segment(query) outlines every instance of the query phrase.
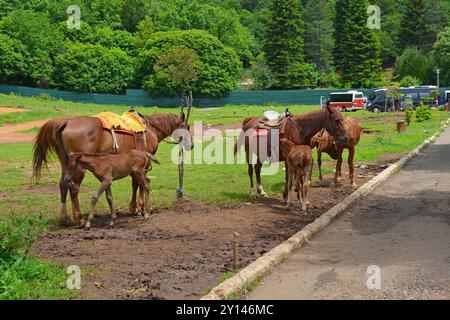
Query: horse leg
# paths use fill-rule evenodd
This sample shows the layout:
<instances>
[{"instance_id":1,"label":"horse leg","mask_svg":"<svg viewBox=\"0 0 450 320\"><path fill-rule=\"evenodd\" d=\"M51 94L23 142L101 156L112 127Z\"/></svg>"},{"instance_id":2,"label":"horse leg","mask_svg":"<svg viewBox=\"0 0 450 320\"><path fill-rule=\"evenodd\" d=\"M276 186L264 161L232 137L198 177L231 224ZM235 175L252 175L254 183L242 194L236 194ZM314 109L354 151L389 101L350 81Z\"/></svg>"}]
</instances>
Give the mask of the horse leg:
<instances>
[{"instance_id":1,"label":"horse leg","mask_svg":"<svg viewBox=\"0 0 450 320\"><path fill-rule=\"evenodd\" d=\"M289 209L291 204L292 194L291 196L292 190L292 186L293 174L290 172L289 171L287 178L286 184L286 188L288 192L286 202L286 208Z\"/></svg>"},{"instance_id":2,"label":"horse leg","mask_svg":"<svg viewBox=\"0 0 450 320\"><path fill-rule=\"evenodd\" d=\"M262 163L258 160L256 164L255 165L255 171L257 183L257 193L262 196L267 198L267 194L263 189L261 181L261 173Z\"/></svg>"},{"instance_id":3,"label":"horse leg","mask_svg":"<svg viewBox=\"0 0 450 320\"><path fill-rule=\"evenodd\" d=\"M286 201L288 197L288 184L287 184L289 176L289 170L287 160L285 163L285 187L283 193L283 199Z\"/></svg>"},{"instance_id":4,"label":"horse leg","mask_svg":"<svg viewBox=\"0 0 450 320\"><path fill-rule=\"evenodd\" d=\"M354 160L355 148L352 144L349 148L349 152L348 161L349 169L350 181L352 186L356 186L356 183L354 173Z\"/></svg>"},{"instance_id":5,"label":"horse leg","mask_svg":"<svg viewBox=\"0 0 450 320\"><path fill-rule=\"evenodd\" d=\"M135 214L139 214L139 212L137 210L137 193L139 184L138 183L134 177L132 177L132 197L129 208L131 213Z\"/></svg>"},{"instance_id":6,"label":"horse leg","mask_svg":"<svg viewBox=\"0 0 450 320\"><path fill-rule=\"evenodd\" d=\"M247 149L246 155L246 159L248 166L248 174L250 181L250 198L253 199L256 197L253 181L253 166L250 160L250 157L249 152Z\"/></svg>"},{"instance_id":7,"label":"horse leg","mask_svg":"<svg viewBox=\"0 0 450 320\"><path fill-rule=\"evenodd\" d=\"M72 215L72 220L76 223L80 223L80 226L83 226L84 222L81 213L80 205L79 202L78 197L80 189L80 186L85 176L85 170L79 169L74 175L72 179L73 183L69 186L69 190L71 199L73 212Z\"/></svg>"},{"instance_id":8,"label":"horse leg","mask_svg":"<svg viewBox=\"0 0 450 320\"><path fill-rule=\"evenodd\" d=\"M64 180L64 179L66 168L63 167L59 187L60 187L61 207L60 218L61 216L61 224L64 225L67 223L67 203L66 205L67 198L67 194L69 190L69 185Z\"/></svg>"},{"instance_id":9,"label":"horse leg","mask_svg":"<svg viewBox=\"0 0 450 320\"><path fill-rule=\"evenodd\" d=\"M334 183L336 184L341 180L342 174L341 175L342 159L343 149L342 147L338 147L337 154L337 159L335 172Z\"/></svg>"},{"instance_id":10,"label":"horse leg","mask_svg":"<svg viewBox=\"0 0 450 320\"><path fill-rule=\"evenodd\" d=\"M322 162L321 155L322 157L322 152L318 147L317 152L318 164L319 176L319 180L322 181L322 169L321 171Z\"/></svg>"},{"instance_id":11,"label":"horse leg","mask_svg":"<svg viewBox=\"0 0 450 320\"><path fill-rule=\"evenodd\" d=\"M149 181L145 175L146 174L141 174L139 179L140 199L142 204L141 205L141 209L144 215L144 219L148 220L150 214L152 210L151 208L150 197L150 190Z\"/></svg>"},{"instance_id":12,"label":"horse leg","mask_svg":"<svg viewBox=\"0 0 450 320\"><path fill-rule=\"evenodd\" d=\"M306 208L307 204L309 204L307 200L307 195L309 190L309 186L311 177L310 175L311 169L309 166L305 166L304 171L304 177L302 177L301 186L303 198L302 196L302 211L306 212Z\"/></svg>"},{"instance_id":13,"label":"horse leg","mask_svg":"<svg viewBox=\"0 0 450 320\"><path fill-rule=\"evenodd\" d=\"M110 226L112 227L114 226L117 219L117 215L113 204L113 199L112 195L111 186L105 190L106 194L106 198L109 206L110 207L111 219Z\"/></svg>"},{"instance_id":14,"label":"horse leg","mask_svg":"<svg viewBox=\"0 0 450 320\"><path fill-rule=\"evenodd\" d=\"M91 209L89 214L88 219L85 225L85 229L88 230L91 228L91 221L93 220L95 212L95 208L98 201L98 200L104 191L111 187L112 181L112 179L104 179L101 183L99 188L92 198L91 203Z\"/></svg>"}]
</instances>

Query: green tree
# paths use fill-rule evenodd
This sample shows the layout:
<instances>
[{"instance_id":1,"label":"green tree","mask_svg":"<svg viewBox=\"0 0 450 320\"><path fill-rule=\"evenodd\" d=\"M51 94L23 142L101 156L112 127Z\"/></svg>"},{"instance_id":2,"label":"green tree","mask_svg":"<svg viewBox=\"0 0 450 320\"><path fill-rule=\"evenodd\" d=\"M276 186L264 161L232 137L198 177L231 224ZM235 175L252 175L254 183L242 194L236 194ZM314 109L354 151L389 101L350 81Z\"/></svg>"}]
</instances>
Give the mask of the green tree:
<instances>
[{"instance_id":1,"label":"green tree","mask_svg":"<svg viewBox=\"0 0 450 320\"><path fill-rule=\"evenodd\" d=\"M157 32L152 34L146 45L145 49L141 51L139 59L139 79L143 80L143 87L153 95L158 96L175 96L177 93L170 84L162 85L161 80L155 73L154 67L161 54L172 51L175 48L186 48L195 52L199 56L198 65L198 77L192 87L192 91L196 95L220 96L235 88L240 67L239 59L233 49L225 46L214 36L205 31L197 30L190 30L186 31L179 31Z\"/></svg>"},{"instance_id":2,"label":"green tree","mask_svg":"<svg viewBox=\"0 0 450 320\"><path fill-rule=\"evenodd\" d=\"M372 30L368 28L367 23L368 16L367 11L369 4L368 0L343 0L346 11L341 13L338 6L342 1L336 1L337 21L336 25L342 32L336 42L335 52L340 51L338 55L340 60L336 62L336 66L341 73L344 84L354 87L366 87L373 86L376 82L380 80L381 66L380 54L381 52L381 46L378 38Z\"/></svg>"},{"instance_id":3,"label":"green tree","mask_svg":"<svg viewBox=\"0 0 450 320\"><path fill-rule=\"evenodd\" d=\"M408 47L417 45L421 32L420 28L421 28L420 24L423 19L425 12L425 0L405 0L404 5L398 37L398 43L400 48L404 49Z\"/></svg>"},{"instance_id":4,"label":"green tree","mask_svg":"<svg viewBox=\"0 0 450 320\"><path fill-rule=\"evenodd\" d=\"M149 1L145 0L123 0L121 11L121 18L123 26L126 30L132 33L136 32L139 23L145 18L148 13L149 9Z\"/></svg>"},{"instance_id":5,"label":"green tree","mask_svg":"<svg viewBox=\"0 0 450 320\"><path fill-rule=\"evenodd\" d=\"M421 84L421 80L413 76L407 75L402 78L400 82L400 86L403 87L417 86Z\"/></svg>"},{"instance_id":6,"label":"green tree","mask_svg":"<svg viewBox=\"0 0 450 320\"><path fill-rule=\"evenodd\" d=\"M52 25L47 15L43 13L39 13L28 10L20 10L12 12L8 17L3 19L0 26L3 33L7 34L11 37L21 41L27 48L30 54L39 49L48 52L52 56L59 51L60 51L63 46L63 38L64 36L60 30Z\"/></svg>"},{"instance_id":7,"label":"green tree","mask_svg":"<svg viewBox=\"0 0 450 320\"><path fill-rule=\"evenodd\" d=\"M122 11L122 0L91 0L89 1L91 13L94 20L97 24L109 27L115 29L122 28L122 21L120 15Z\"/></svg>"},{"instance_id":8,"label":"green tree","mask_svg":"<svg viewBox=\"0 0 450 320\"><path fill-rule=\"evenodd\" d=\"M433 70L434 64L432 59L430 59L424 54L416 47L410 47L405 49L403 53L397 58L394 69L395 74L400 76L401 79L407 76L411 76L417 78L420 82L424 84L428 83L433 76Z\"/></svg>"},{"instance_id":9,"label":"green tree","mask_svg":"<svg viewBox=\"0 0 450 320\"><path fill-rule=\"evenodd\" d=\"M182 97L186 97L193 88L193 86L198 77L199 59L198 55L192 50L185 48L175 48L167 53L161 53L154 67L156 83L160 78L162 83L170 86L170 91L174 90Z\"/></svg>"},{"instance_id":10,"label":"green tree","mask_svg":"<svg viewBox=\"0 0 450 320\"><path fill-rule=\"evenodd\" d=\"M344 38L345 32L345 28L344 24L345 24L346 15L349 9L348 10L350 0L336 0L335 7L334 33L334 39L335 41L333 53L334 59L334 63L337 71L342 73L344 71L343 60L343 55L346 50L345 45Z\"/></svg>"},{"instance_id":11,"label":"green tree","mask_svg":"<svg viewBox=\"0 0 450 320\"><path fill-rule=\"evenodd\" d=\"M313 63L317 66L318 70L322 72L332 66L332 52L334 45L333 33L334 31L333 25L334 15L334 0L309 0L305 8L305 42L304 49L306 61Z\"/></svg>"},{"instance_id":12,"label":"green tree","mask_svg":"<svg viewBox=\"0 0 450 320\"><path fill-rule=\"evenodd\" d=\"M303 31L302 8L300 2L296 0L281 0L272 2L271 13L267 28L267 38L264 47L265 55L275 81L274 87L281 88L299 88L311 86L313 81L310 77L312 71L311 66L304 61L303 42Z\"/></svg>"},{"instance_id":13,"label":"green tree","mask_svg":"<svg viewBox=\"0 0 450 320\"><path fill-rule=\"evenodd\" d=\"M423 52L428 53L432 51L433 46L437 39L437 35L447 26L449 25L449 14L446 10L450 9L445 5L444 1L438 0L428 1L425 6L425 11L422 18L419 22L418 30L419 34L418 41L415 41Z\"/></svg>"},{"instance_id":14,"label":"green tree","mask_svg":"<svg viewBox=\"0 0 450 320\"><path fill-rule=\"evenodd\" d=\"M220 7L197 0L167 0L152 6L154 29L158 31L187 30L194 29L205 30L214 35L225 45L234 48L244 62L251 60L259 51L257 44L252 35L241 23L238 15L235 9Z\"/></svg>"},{"instance_id":15,"label":"green tree","mask_svg":"<svg viewBox=\"0 0 450 320\"><path fill-rule=\"evenodd\" d=\"M76 43L69 43L65 52L57 56L56 61L56 72L59 85L62 89L80 92L119 93L123 93L133 79L134 71L134 66L133 59L119 48L106 48L100 45Z\"/></svg>"},{"instance_id":16,"label":"green tree","mask_svg":"<svg viewBox=\"0 0 450 320\"><path fill-rule=\"evenodd\" d=\"M441 69L440 79L441 85L446 86L450 86L450 27L447 28L438 34L437 40L433 47L433 56L436 63L437 67Z\"/></svg>"},{"instance_id":17,"label":"green tree","mask_svg":"<svg viewBox=\"0 0 450 320\"><path fill-rule=\"evenodd\" d=\"M26 57L26 75L22 82L27 85L33 85L41 87L48 87L52 85L54 73L53 62L55 57L62 49L64 45L64 35L59 28L51 24L47 14L35 12L28 10L19 10L13 12L2 20L1 25L2 32L19 41L25 46L27 52Z\"/></svg>"},{"instance_id":18,"label":"green tree","mask_svg":"<svg viewBox=\"0 0 450 320\"><path fill-rule=\"evenodd\" d=\"M9 36L0 33L0 83L11 83L20 84L22 78L24 77L26 68L25 57L26 59L26 50L24 46L18 40L10 38Z\"/></svg>"},{"instance_id":19,"label":"green tree","mask_svg":"<svg viewBox=\"0 0 450 320\"><path fill-rule=\"evenodd\" d=\"M145 45L148 40L154 32L154 26L152 18L150 16L146 16L137 26L137 30L134 35L136 39L136 45L141 48L145 47Z\"/></svg>"}]
</instances>

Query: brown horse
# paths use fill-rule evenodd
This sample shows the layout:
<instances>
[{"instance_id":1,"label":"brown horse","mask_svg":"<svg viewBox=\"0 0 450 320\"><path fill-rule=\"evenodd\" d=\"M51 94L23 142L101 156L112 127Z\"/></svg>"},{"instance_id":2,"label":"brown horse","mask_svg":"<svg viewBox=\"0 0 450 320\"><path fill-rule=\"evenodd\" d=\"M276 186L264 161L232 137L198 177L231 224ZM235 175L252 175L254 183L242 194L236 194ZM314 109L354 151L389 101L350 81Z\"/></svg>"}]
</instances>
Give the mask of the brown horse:
<instances>
[{"instance_id":1,"label":"brown horse","mask_svg":"<svg viewBox=\"0 0 450 320\"><path fill-rule=\"evenodd\" d=\"M349 168L350 183L356 187L356 181L354 173L354 160L355 148L359 141L362 128L354 118L350 117L345 117L344 122L344 126L349 140L345 143L338 142L326 131L321 132L314 136L311 143L311 148L317 147L319 174L319 179L322 180L322 172L321 168L322 162L322 152L327 153L332 159L337 160L334 180L336 184L342 177L341 169L342 167L342 156L344 148L349 150L348 162Z\"/></svg>"},{"instance_id":2,"label":"brown horse","mask_svg":"<svg viewBox=\"0 0 450 320\"><path fill-rule=\"evenodd\" d=\"M290 140L297 145L310 145L312 137L324 128L328 131L338 140L344 142L348 140L343 124L343 116L336 108L330 108L328 104L326 108L299 116L287 115L282 129L279 134L278 140L276 141L277 145L272 147L270 142L271 138L267 138L267 150L278 150L278 162L285 161L285 158L281 152L279 146L279 138L285 138ZM257 193L263 196L267 195L264 191L261 182L261 172L263 161L275 162L277 160L270 159L260 151L260 135L255 137L252 133L261 121L261 117L248 117L243 122L243 130L238 139L236 150L239 150L242 144L245 144L246 156L246 161L248 165L248 173L250 180L250 196L255 197L253 178L253 164L252 157L254 153L258 157L254 166L257 183ZM286 186L283 195L285 200L287 197L287 190ZM250 145L259 147L256 150L250 149ZM288 171L286 167L286 182Z\"/></svg>"},{"instance_id":3,"label":"brown horse","mask_svg":"<svg viewBox=\"0 0 450 320\"><path fill-rule=\"evenodd\" d=\"M73 183L69 187L63 180L67 170L68 157L69 153L112 153L114 143L111 133L105 130L97 117L58 118L48 121L40 130L35 139L33 163L33 175L38 181L43 164L49 164L49 153L55 153L60 161L62 173L60 183L61 205L61 219L63 223L66 221L67 213L66 203L67 193L70 192L73 212L72 219L75 223L82 223L82 219L78 197L80 186L85 176L85 170L80 168L73 175ZM142 116L147 127L145 131L145 138L146 152L154 155L157 151L160 142L171 135L175 130L185 128L189 130L184 113L180 116L173 114L165 114L149 116ZM118 153L126 152L135 149L135 139L133 135L117 133ZM138 182L133 179L133 192L129 210L136 213L136 196L138 188ZM192 148L192 139L190 144Z\"/></svg>"},{"instance_id":4,"label":"brown horse","mask_svg":"<svg viewBox=\"0 0 450 320\"><path fill-rule=\"evenodd\" d=\"M101 195L105 192L107 201L109 205L111 214L111 221L110 226L114 226L117 217L113 202L111 186L114 181L130 176L138 182L140 190L140 197L143 204L144 217L147 219L151 209L150 198L150 189L149 182L146 176L146 172L150 169L152 161L159 164L152 154L143 152L135 150L118 154L97 154L75 153L70 153L68 159L67 171L63 181L69 185L73 183L71 179L80 166L83 169L91 171L96 178L101 182L100 186L92 198L91 205L91 210L85 228L89 229L94 216L96 204Z\"/></svg>"},{"instance_id":5,"label":"brown horse","mask_svg":"<svg viewBox=\"0 0 450 320\"><path fill-rule=\"evenodd\" d=\"M288 210L290 206L292 198L292 189L293 181L295 181L295 187L298 198L300 201L302 211L306 211L307 197L311 180L313 161L311 147L308 145L296 145L288 139L283 138L279 140L282 144L281 149L284 157L285 157L288 170L287 175L286 187L288 191L287 200L286 200Z\"/></svg>"}]
</instances>

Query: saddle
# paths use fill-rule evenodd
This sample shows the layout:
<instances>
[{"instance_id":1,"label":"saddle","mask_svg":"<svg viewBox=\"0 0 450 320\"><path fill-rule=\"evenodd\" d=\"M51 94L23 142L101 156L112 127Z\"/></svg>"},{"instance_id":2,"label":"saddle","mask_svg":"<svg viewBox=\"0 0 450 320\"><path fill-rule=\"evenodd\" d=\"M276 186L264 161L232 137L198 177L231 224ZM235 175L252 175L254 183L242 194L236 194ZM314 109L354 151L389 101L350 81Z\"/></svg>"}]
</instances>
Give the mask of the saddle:
<instances>
[{"instance_id":1,"label":"saddle","mask_svg":"<svg viewBox=\"0 0 450 320\"><path fill-rule=\"evenodd\" d=\"M120 134L124 134L133 135L135 144L135 149L143 151L147 150L146 149L146 142L145 133L147 128L142 115L134 110L130 110L130 111L120 115L110 112L103 112L98 114L94 117L98 119L101 123L103 129L111 132L113 139L113 151L116 152L118 151L119 147L117 138L116 133Z\"/></svg>"},{"instance_id":2,"label":"saddle","mask_svg":"<svg viewBox=\"0 0 450 320\"><path fill-rule=\"evenodd\" d=\"M287 109L285 113L281 114L275 111L271 110L269 111L265 111L261 119L258 123L256 129L257 135L262 135L262 134L266 135L270 130L274 129L278 129L281 135L283 134L287 119L292 115Z\"/></svg>"}]
</instances>

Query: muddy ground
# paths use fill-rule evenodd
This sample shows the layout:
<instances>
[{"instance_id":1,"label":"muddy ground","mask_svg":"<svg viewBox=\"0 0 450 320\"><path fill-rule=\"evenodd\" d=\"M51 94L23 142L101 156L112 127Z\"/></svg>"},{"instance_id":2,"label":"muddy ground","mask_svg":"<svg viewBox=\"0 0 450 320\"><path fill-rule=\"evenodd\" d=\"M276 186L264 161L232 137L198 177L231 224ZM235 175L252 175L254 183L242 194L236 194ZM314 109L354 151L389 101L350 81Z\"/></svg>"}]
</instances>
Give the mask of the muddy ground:
<instances>
[{"instance_id":1,"label":"muddy ground","mask_svg":"<svg viewBox=\"0 0 450 320\"><path fill-rule=\"evenodd\" d=\"M314 181L309 200L312 204L305 215L300 213L298 203L290 211L286 210L281 199L259 198L255 202L236 206L221 206L207 205L187 200L178 203L169 209L159 209L148 222L125 213L120 214L117 226L112 229L108 227L109 217L106 213L97 215L92 229L88 231L72 228L47 233L33 246L33 254L58 262L65 266L78 265L82 268L82 289L77 298L84 299L197 299L206 293L208 289L216 285L223 274L232 269L232 236L235 231L241 234L241 265L245 266L291 236L341 200L353 191L346 178L338 187L330 183L333 176L329 175L324 177L324 181L321 186L318 181ZM383 170L386 165L395 161L396 157L382 160L379 164L357 169L359 186Z\"/></svg>"}]
</instances>

